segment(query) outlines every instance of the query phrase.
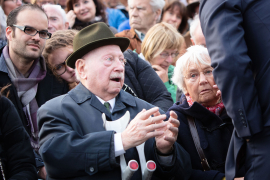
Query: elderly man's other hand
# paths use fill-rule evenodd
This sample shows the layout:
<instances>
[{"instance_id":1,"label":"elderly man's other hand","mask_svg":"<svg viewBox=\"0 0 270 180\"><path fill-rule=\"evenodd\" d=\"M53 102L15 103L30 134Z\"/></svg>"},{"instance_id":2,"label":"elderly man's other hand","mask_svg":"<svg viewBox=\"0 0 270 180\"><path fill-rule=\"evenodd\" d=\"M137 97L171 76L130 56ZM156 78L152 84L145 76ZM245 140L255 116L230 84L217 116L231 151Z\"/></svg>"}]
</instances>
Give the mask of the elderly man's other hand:
<instances>
[{"instance_id":1,"label":"elderly man's other hand","mask_svg":"<svg viewBox=\"0 0 270 180\"><path fill-rule=\"evenodd\" d=\"M73 10L70 10L66 15L67 20L69 24L69 27L72 28L75 22L76 16Z\"/></svg>"},{"instance_id":2,"label":"elderly man's other hand","mask_svg":"<svg viewBox=\"0 0 270 180\"><path fill-rule=\"evenodd\" d=\"M167 71L160 66L158 65L152 65L152 67L156 72L160 78L163 82L164 83L168 81L169 81L168 76L168 69Z\"/></svg>"},{"instance_id":3,"label":"elderly man's other hand","mask_svg":"<svg viewBox=\"0 0 270 180\"><path fill-rule=\"evenodd\" d=\"M138 113L136 117L131 121L125 130L121 134L123 146L124 150L137 146L141 144L150 138L158 136L162 136L165 132L163 130L155 131L156 129L160 129L165 128L167 124L162 121L166 119L166 115L160 115L152 117L150 116L160 111L158 107L155 107L148 110L143 109L140 113Z\"/></svg>"},{"instance_id":4,"label":"elderly man's other hand","mask_svg":"<svg viewBox=\"0 0 270 180\"><path fill-rule=\"evenodd\" d=\"M172 149L174 143L176 142L178 133L178 128L180 124L179 120L177 119L177 115L174 111L170 111L170 117L168 121L166 121L166 127L161 128L155 131L164 131L164 134L159 136L156 136L156 146L158 150L159 151L164 154L165 154L169 153ZM155 116L157 115L158 117L159 113L156 113ZM162 123L164 122L160 122L158 123Z\"/></svg>"},{"instance_id":5,"label":"elderly man's other hand","mask_svg":"<svg viewBox=\"0 0 270 180\"><path fill-rule=\"evenodd\" d=\"M43 167L41 167L38 173L38 176L42 179L46 179L47 173L44 165Z\"/></svg>"}]
</instances>

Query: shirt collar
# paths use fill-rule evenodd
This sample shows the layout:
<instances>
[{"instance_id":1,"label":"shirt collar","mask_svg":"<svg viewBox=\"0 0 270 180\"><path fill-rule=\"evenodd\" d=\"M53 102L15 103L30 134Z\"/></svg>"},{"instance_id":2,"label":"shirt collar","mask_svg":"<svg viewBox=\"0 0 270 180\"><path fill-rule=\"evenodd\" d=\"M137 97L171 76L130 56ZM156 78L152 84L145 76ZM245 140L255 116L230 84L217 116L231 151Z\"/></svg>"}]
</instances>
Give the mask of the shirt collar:
<instances>
[{"instance_id":1,"label":"shirt collar","mask_svg":"<svg viewBox=\"0 0 270 180\"><path fill-rule=\"evenodd\" d=\"M103 104L106 102L108 102L110 105L110 112L112 112L115 105L115 98L112 99L108 101L104 101L104 100L97 96L96 96L99 101Z\"/></svg>"},{"instance_id":2,"label":"shirt collar","mask_svg":"<svg viewBox=\"0 0 270 180\"><path fill-rule=\"evenodd\" d=\"M135 29L134 29L136 33L142 42L144 40L145 34L144 34L141 32Z\"/></svg>"}]
</instances>

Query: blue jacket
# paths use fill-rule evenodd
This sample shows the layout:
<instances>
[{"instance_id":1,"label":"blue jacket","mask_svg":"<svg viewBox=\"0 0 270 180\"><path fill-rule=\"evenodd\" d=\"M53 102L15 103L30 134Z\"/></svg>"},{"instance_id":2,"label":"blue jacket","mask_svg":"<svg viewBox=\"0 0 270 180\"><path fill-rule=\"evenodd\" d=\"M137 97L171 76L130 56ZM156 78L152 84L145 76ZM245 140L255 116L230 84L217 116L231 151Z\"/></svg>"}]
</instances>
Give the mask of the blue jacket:
<instances>
[{"instance_id":1,"label":"blue jacket","mask_svg":"<svg viewBox=\"0 0 270 180\"><path fill-rule=\"evenodd\" d=\"M120 10L116 9L107 8L106 11L106 12L108 16L108 24L113 27L117 29L118 29L119 25L126 20L128 19L125 16Z\"/></svg>"},{"instance_id":2,"label":"blue jacket","mask_svg":"<svg viewBox=\"0 0 270 180\"><path fill-rule=\"evenodd\" d=\"M116 99L115 106L111 114L106 108L91 92L80 83L72 90L65 95L58 97L47 102L38 110L38 124L40 131L40 153L45 163L48 175L48 179L72 179L77 180L95 179L99 180L106 179L121 179L121 171L114 152L114 131L105 131L101 117L102 113L106 114L107 120L114 120L122 117L127 110L129 111L132 119L143 109L149 109L154 106L129 94L121 90ZM153 175L152 179L171 179L174 177L177 179L188 179L191 172L191 166L188 154L181 146L176 143L172 164L163 165L159 163L155 149L155 142L153 138L146 141L145 148L145 152L146 160L154 160L157 164L157 168ZM139 160L136 148L132 148L127 150L125 154L126 162L133 159ZM132 177L133 180L141 179L140 168Z\"/></svg>"},{"instance_id":3,"label":"blue jacket","mask_svg":"<svg viewBox=\"0 0 270 180\"><path fill-rule=\"evenodd\" d=\"M226 113L224 109L220 116L218 116L208 110L200 104L196 102L190 107L189 106L184 95L182 95L179 102L175 103L168 111L165 115L169 116L169 111L174 111L178 115L178 119L180 122L179 131L177 141L190 155L193 170L190 180L220 180L225 177L225 162L228 148L233 130L233 127L231 119ZM188 121L186 117L188 115L194 118L199 136L201 147L203 150L211 169L210 171L203 171L200 158L197 151L189 128Z\"/></svg>"}]
</instances>

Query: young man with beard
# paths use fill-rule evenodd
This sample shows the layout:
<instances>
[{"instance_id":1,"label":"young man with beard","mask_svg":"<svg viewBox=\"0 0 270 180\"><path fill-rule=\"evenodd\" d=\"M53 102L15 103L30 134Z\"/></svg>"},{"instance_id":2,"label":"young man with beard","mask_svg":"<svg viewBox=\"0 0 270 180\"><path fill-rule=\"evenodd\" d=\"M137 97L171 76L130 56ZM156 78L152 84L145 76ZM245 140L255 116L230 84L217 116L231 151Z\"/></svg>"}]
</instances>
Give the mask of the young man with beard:
<instances>
[{"instance_id":1,"label":"young man with beard","mask_svg":"<svg viewBox=\"0 0 270 180\"><path fill-rule=\"evenodd\" d=\"M36 155L36 163L39 177L45 179L46 177L46 171L43 163L38 153L39 146L38 137L39 132L37 126L36 114L39 107L48 100L59 95L67 92L68 88L65 84L60 84L51 73L47 71L46 64L41 54L44 48L46 40L52 36L48 31L48 19L44 11L36 5L24 5L15 9L8 15L7 20L6 36L9 44L0 50L0 86L3 87L8 84L11 84L8 90L10 93L10 99L15 106L22 120L22 122L30 137L32 147Z\"/></svg>"}]
</instances>

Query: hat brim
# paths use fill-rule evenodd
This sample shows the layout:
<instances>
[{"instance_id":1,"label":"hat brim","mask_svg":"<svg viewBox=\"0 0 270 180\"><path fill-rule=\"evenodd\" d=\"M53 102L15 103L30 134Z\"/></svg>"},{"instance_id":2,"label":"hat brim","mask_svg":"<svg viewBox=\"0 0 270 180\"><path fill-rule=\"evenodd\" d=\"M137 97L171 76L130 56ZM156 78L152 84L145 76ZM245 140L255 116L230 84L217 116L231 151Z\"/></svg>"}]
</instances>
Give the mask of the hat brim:
<instances>
[{"instance_id":1,"label":"hat brim","mask_svg":"<svg viewBox=\"0 0 270 180\"><path fill-rule=\"evenodd\" d=\"M90 43L80 48L74 52L67 58L66 62L68 66L74 69L75 69L75 62L89 52L100 47L108 45L118 45L123 53L128 47L130 43L129 39L122 37L113 37L111 38L101 39Z\"/></svg>"}]
</instances>

